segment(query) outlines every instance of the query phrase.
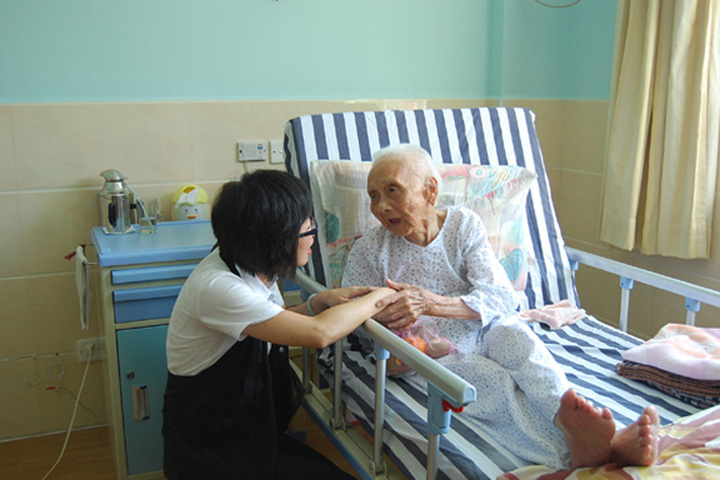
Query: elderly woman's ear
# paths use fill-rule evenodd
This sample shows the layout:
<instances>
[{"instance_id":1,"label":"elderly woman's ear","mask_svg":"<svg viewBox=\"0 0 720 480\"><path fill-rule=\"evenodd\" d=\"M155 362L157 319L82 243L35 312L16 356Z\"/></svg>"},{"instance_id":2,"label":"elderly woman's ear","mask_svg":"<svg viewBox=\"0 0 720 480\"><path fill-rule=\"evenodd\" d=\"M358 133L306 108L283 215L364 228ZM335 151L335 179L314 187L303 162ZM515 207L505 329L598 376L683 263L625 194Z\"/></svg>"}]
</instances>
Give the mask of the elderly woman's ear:
<instances>
[{"instance_id":1,"label":"elderly woman's ear","mask_svg":"<svg viewBox=\"0 0 720 480\"><path fill-rule=\"evenodd\" d=\"M426 181L425 185L424 192L425 197L429 204L434 206L437 200L439 191L439 187L437 179L434 177L429 177Z\"/></svg>"}]
</instances>

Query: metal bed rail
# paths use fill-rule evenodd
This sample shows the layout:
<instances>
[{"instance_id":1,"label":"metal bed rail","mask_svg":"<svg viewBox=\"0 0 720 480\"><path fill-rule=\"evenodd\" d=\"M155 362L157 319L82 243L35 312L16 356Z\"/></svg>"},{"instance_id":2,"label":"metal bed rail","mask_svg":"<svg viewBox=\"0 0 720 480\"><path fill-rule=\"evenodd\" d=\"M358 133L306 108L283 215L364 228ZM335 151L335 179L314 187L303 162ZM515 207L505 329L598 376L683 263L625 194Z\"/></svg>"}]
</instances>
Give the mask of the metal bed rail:
<instances>
[{"instance_id":1,"label":"metal bed rail","mask_svg":"<svg viewBox=\"0 0 720 480\"><path fill-rule=\"evenodd\" d=\"M620 322L620 329L627 333L628 323L630 293L636 281L643 284L685 297L686 319L686 325L695 325L696 314L700 309L702 303L720 308L720 292L630 265L570 247L566 247L572 270L576 271L580 264L586 265L619 276L621 289Z\"/></svg>"},{"instance_id":2,"label":"metal bed rail","mask_svg":"<svg viewBox=\"0 0 720 480\"><path fill-rule=\"evenodd\" d=\"M426 467L428 480L435 480L437 473L437 464L439 456L439 437L449 431L452 411L459 412L466 405L477 400L477 393L475 387L412 346L373 319L368 319L362 327L365 334L373 340L376 363L375 408L373 450L367 465L358 464L356 460L348 458L351 463L362 468L360 474L369 479L388 478L388 469L382 457L382 437L384 421L384 410L386 371L386 363L391 354L423 376L428 381L428 459ZM342 342L338 341L334 346L334 383L332 416L328 419L334 431L346 432L346 428L341 400L342 380ZM302 289L309 293L317 293L327 288L299 269L294 280ZM314 390L309 377L310 365L309 349L304 348L302 380L309 395ZM316 412L309 412L316 421L322 420L317 411L317 400L305 402L306 407L314 408ZM343 442L347 435L341 435L336 439L331 439L347 457L347 453L337 442ZM358 452L357 444L347 445L347 450Z\"/></svg>"}]
</instances>

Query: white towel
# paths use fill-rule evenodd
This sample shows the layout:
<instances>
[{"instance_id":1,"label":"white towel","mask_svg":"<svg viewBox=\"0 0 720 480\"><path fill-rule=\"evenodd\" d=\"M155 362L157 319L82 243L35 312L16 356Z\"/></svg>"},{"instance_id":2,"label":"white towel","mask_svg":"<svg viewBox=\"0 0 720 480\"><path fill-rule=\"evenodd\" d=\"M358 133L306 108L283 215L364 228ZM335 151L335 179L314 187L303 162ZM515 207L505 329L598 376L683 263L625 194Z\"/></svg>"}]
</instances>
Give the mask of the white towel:
<instances>
[{"instance_id":1,"label":"white towel","mask_svg":"<svg viewBox=\"0 0 720 480\"><path fill-rule=\"evenodd\" d=\"M89 330L90 300L89 275L88 274L88 261L85 255L84 248L82 245L78 245L76 249L76 285L78 293L80 312L80 317L81 329L85 331Z\"/></svg>"}]
</instances>

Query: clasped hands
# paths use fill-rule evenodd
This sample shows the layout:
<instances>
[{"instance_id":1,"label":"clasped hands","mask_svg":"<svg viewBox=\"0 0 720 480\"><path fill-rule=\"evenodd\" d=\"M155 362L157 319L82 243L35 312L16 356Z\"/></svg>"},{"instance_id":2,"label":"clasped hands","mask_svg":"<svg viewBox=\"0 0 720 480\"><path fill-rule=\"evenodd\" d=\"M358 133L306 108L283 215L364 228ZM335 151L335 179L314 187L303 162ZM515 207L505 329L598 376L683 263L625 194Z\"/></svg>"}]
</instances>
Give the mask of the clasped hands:
<instances>
[{"instance_id":1,"label":"clasped hands","mask_svg":"<svg viewBox=\"0 0 720 480\"><path fill-rule=\"evenodd\" d=\"M376 302L376 307L383 310L374 316L374 319L388 328L401 332L410 328L421 315L431 315L432 309L437 303L438 296L423 288L386 279L387 286L396 292ZM318 299L324 309L338 304L347 302L364 295L375 289L375 287L347 287L327 290L318 295Z\"/></svg>"},{"instance_id":2,"label":"clasped hands","mask_svg":"<svg viewBox=\"0 0 720 480\"><path fill-rule=\"evenodd\" d=\"M386 278L387 286L397 292L384 298L376 303L376 307L384 309L372 318L389 328L401 332L410 328L421 315L431 315L434 307L437 302L437 295L423 288L413 285L396 282Z\"/></svg>"}]
</instances>

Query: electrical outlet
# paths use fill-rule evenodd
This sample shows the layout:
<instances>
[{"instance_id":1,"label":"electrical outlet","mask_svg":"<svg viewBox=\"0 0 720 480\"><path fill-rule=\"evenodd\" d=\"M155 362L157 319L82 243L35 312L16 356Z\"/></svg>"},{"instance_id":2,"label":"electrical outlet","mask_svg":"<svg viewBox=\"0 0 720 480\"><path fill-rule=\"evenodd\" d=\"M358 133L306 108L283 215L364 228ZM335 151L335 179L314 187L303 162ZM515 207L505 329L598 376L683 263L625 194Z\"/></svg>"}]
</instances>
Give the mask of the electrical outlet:
<instances>
[{"instance_id":1,"label":"electrical outlet","mask_svg":"<svg viewBox=\"0 0 720 480\"><path fill-rule=\"evenodd\" d=\"M284 163L284 148L282 140L278 140L274 141L270 141L270 163L276 164L280 164Z\"/></svg>"},{"instance_id":2,"label":"electrical outlet","mask_svg":"<svg viewBox=\"0 0 720 480\"><path fill-rule=\"evenodd\" d=\"M78 362L82 363L86 363L90 357L90 351L92 346L92 354L91 361L95 361L105 359L107 356L105 340L104 338L96 338L92 339L82 339L77 341Z\"/></svg>"}]
</instances>

